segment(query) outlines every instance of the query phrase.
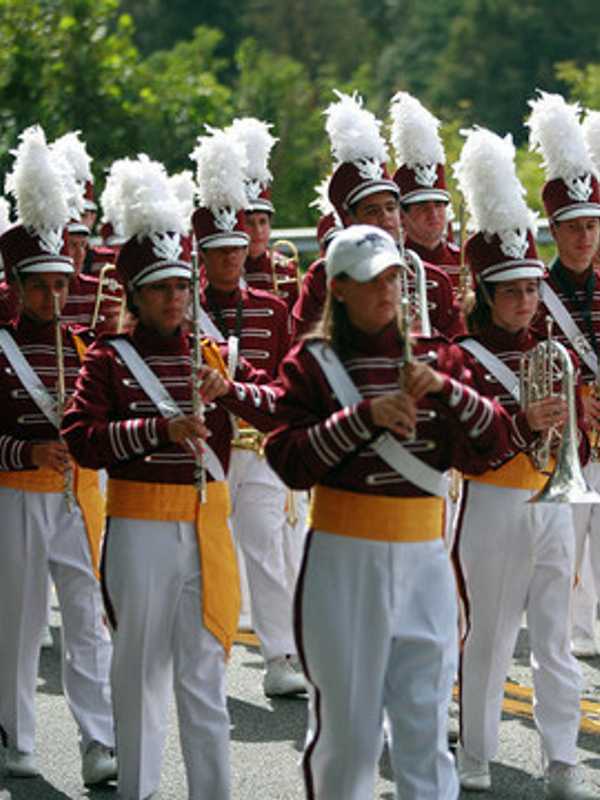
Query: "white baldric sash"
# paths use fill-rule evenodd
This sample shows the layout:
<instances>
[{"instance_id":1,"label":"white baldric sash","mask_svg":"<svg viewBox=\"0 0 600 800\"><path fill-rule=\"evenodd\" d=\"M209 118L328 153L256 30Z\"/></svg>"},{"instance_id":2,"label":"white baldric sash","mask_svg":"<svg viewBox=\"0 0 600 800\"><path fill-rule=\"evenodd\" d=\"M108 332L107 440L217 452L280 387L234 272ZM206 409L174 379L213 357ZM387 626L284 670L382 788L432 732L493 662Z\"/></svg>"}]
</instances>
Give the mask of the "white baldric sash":
<instances>
[{"instance_id":1,"label":"white baldric sash","mask_svg":"<svg viewBox=\"0 0 600 800\"><path fill-rule=\"evenodd\" d=\"M587 338L582 332L561 300L549 284L545 282L542 285L542 299L548 309L575 351L588 367L594 375L598 374L598 359Z\"/></svg>"},{"instance_id":2,"label":"white baldric sash","mask_svg":"<svg viewBox=\"0 0 600 800\"><path fill-rule=\"evenodd\" d=\"M520 402L520 385L519 380L515 373L506 366L500 359L481 344L472 338L469 338L459 343L461 347L471 353L488 371L512 396L518 402Z\"/></svg>"},{"instance_id":3,"label":"white baldric sash","mask_svg":"<svg viewBox=\"0 0 600 800\"><path fill-rule=\"evenodd\" d=\"M60 421L57 414L56 400L51 395L22 353L14 339L8 331L3 329L0 333L0 346L21 383L39 409L55 428L60 428Z\"/></svg>"},{"instance_id":4,"label":"white baldric sash","mask_svg":"<svg viewBox=\"0 0 600 800\"><path fill-rule=\"evenodd\" d=\"M124 339L113 339L108 342L119 354L143 390L156 406L163 417L169 419L184 415L168 391L156 375L147 365L132 345ZM204 464L216 482L225 480L224 472L220 461L215 453L207 443L203 441L203 458Z\"/></svg>"},{"instance_id":5,"label":"white baldric sash","mask_svg":"<svg viewBox=\"0 0 600 800\"><path fill-rule=\"evenodd\" d=\"M205 335L209 336L219 343L225 342L223 335L207 313L204 308L200 307L199 314L200 325Z\"/></svg>"},{"instance_id":6,"label":"white baldric sash","mask_svg":"<svg viewBox=\"0 0 600 800\"><path fill-rule=\"evenodd\" d=\"M387 464L413 484L432 495L446 497L449 481L444 474L431 467L411 453L387 431L369 445ZM309 352L315 357L338 401L344 406L354 405L364 399L335 352L327 345L321 342L313 342L308 345Z\"/></svg>"}]
</instances>

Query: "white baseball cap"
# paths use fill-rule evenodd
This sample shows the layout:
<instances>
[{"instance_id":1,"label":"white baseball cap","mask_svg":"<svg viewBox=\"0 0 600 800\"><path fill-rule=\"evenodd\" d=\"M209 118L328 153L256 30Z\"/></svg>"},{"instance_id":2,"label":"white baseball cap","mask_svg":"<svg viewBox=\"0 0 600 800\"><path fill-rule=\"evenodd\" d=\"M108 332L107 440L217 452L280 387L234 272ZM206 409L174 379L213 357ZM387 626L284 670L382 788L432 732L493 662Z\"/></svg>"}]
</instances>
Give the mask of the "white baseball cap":
<instances>
[{"instance_id":1,"label":"white baseball cap","mask_svg":"<svg viewBox=\"0 0 600 800\"><path fill-rule=\"evenodd\" d=\"M390 266L401 266L402 260L396 244L391 236L386 232L378 227L367 225L352 225L336 235L329 247L326 257L326 271L328 282L338 275L344 274L361 283L368 282Z\"/></svg>"}]
</instances>

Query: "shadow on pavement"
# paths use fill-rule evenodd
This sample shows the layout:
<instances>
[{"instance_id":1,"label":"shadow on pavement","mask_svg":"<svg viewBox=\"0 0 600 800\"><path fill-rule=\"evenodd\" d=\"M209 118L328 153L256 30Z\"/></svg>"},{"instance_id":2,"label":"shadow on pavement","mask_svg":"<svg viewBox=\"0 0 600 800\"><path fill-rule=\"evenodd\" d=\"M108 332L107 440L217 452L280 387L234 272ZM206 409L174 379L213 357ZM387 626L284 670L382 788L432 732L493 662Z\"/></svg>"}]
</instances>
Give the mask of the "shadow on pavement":
<instances>
[{"instance_id":1,"label":"shadow on pavement","mask_svg":"<svg viewBox=\"0 0 600 800\"><path fill-rule=\"evenodd\" d=\"M307 714L307 703L305 695L296 698L271 700L272 709L265 708L236 698L228 697L228 705L232 726L231 737L233 741L260 742L292 741L295 749L300 753L303 748ZM277 713L284 707L288 710L295 709L293 715Z\"/></svg>"}]
</instances>

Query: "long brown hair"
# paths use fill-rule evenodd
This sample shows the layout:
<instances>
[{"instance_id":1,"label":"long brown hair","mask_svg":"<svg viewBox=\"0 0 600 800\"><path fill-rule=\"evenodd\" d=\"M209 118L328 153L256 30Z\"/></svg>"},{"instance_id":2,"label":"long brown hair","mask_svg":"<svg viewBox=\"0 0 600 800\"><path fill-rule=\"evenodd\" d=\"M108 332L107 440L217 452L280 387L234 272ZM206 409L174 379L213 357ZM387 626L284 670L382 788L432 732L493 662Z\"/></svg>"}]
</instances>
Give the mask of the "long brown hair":
<instances>
[{"instance_id":1,"label":"long brown hair","mask_svg":"<svg viewBox=\"0 0 600 800\"><path fill-rule=\"evenodd\" d=\"M307 341L314 339L325 340L340 357L347 355L352 351L354 346L355 330L349 318L346 305L335 297L329 286L326 299L321 317L308 332L302 338ZM347 274L341 273L336 276L336 280L344 280L348 278ZM399 335L402 340L399 315L397 312L396 317Z\"/></svg>"}]
</instances>

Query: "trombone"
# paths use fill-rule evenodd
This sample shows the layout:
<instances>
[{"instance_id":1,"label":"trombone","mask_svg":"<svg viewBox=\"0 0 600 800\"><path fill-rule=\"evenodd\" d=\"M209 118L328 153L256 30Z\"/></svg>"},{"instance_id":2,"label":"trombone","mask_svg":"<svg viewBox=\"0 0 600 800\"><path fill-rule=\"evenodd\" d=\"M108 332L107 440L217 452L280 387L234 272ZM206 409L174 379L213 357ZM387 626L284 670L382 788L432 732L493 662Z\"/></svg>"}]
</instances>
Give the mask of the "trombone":
<instances>
[{"instance_id":1,"label":"trombone","mask_svg":"<svg viewBox=\"0 0 600 800\"><path fill-rule=\"evenodd\" d=\"M103 300L110 302L119 304L119 310L116 333L122 333L124 325L126 308L126 299L124 289L118 280L109 273L116 273L116 266L107 262L102 267L99 273L98 280L98 285L93 312L90 324L90 329L95 330L98 323L101 319L100 314L101 305Z\"/></svg>"},{"instance_id":2,"label":"trombone","mask_svg":"<svg viewBox=\"0 0 600 800\"><path fill-rule=\"evenodd\" d=\"M57 367L56 402L56 412L59 422L62 424L66 403L65 369L62 332L61 319L60 296L58 293L53 293L53 319L55 339L55 346ZM64 473L63 496L65 500L67 510L70 514L75 507L76 501L74 490L74 479L73 468L69 465Z\"/></svg>"},{"instance_id":3,"label":"trombone","mask_svg":"<svg viewBox=\"0 0 600 800\"><path fill-rule=\"evenodd\" d=\"M556 394L553 388L554 378L561 378L561 395L567 399L567 419L563 427L556 457L555 467L544 488L528 501L534 503L600 503L600 495L589 487L583 474L578 451L578 435L575 396L575 371L569 354L564 346L552 338L552 317L547 317L548 338L531 350L523 354L520 361L520 398L522 407L526 409L531 403ZM558 437L558 431L552 427L541 439L539 444L532 453L532 460L536 469L541 470L548 465L553 443Z\"/></svg>"}]
</instances>

